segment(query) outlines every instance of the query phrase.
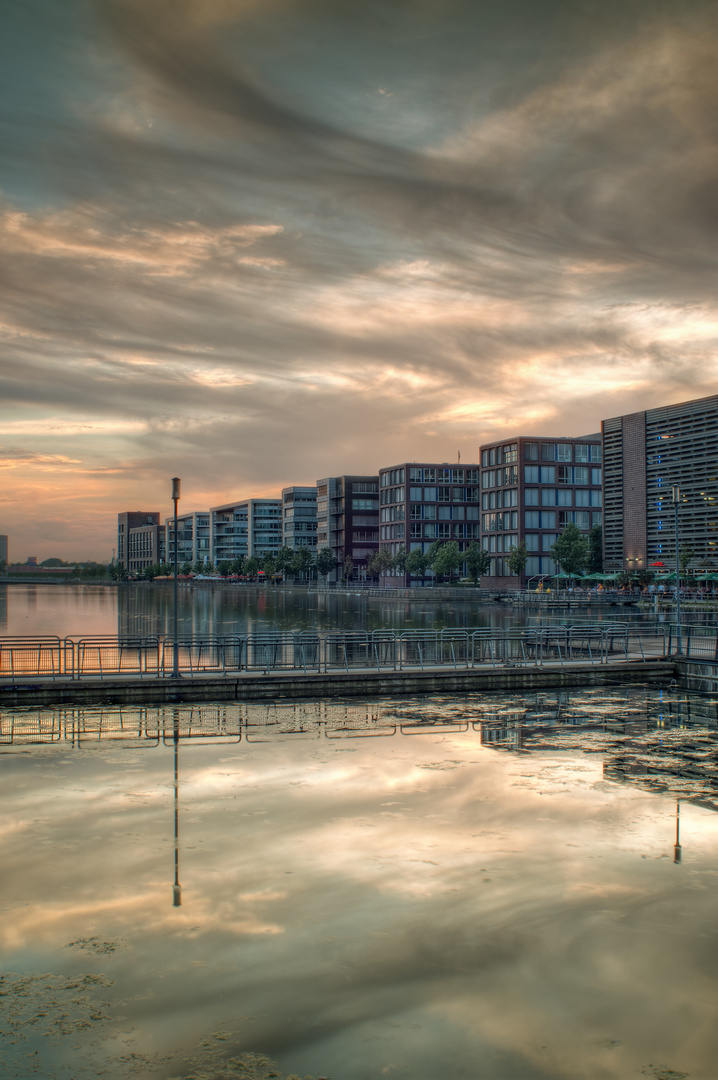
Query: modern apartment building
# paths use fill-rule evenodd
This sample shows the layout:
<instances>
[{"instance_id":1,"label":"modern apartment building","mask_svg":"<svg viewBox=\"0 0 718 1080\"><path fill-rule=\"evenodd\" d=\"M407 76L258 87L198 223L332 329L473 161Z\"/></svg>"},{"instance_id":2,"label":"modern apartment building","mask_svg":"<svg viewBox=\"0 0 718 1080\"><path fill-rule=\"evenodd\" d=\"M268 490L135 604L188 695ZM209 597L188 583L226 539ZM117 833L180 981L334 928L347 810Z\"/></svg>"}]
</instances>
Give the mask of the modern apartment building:
<instances>
[{"instance_id":1,"label":"modern apartment building","mask_svg":"<svg viewBox=\"0 0 718 1080\"><path fill-rule=\"evenodd\" d=\"M308 547L312 552L316 552L317 540L317 488L292 486L282 489L282 545L295 550L300 547Z\"/></svg>"},{"instance_id":2,"label":"modern apartment building","mask_svg":"<svg viewBox=\"0 0 718 1080\"><path fill-rule=\"evenodd\" d=\"M480 468L478 464L459 465L415 462L383 468L379 472L380 512L380 546L388 548L394 556L403 545L408 550L426 550L437 540L457 542L462 553L472 540L478 540L480 535ZM390 576L405 576L393 570Z\"/></svg>"},{"instance_id":3,"label":"modern apartment building","mask_svg":"<svg viewBox=\"0 0 718 1080\"><path fill-rule=\"evenodd\" d=\"M210 562L210 512L206 511L178 514L177 522L178 544L178 565L187 562L193 564L199 562L206 563ZM172 516L165 522L166 538L165 545L168 561L174 562L174 517Z\"/></svg>"},{"instance_id":4,"label":"modern apartment building","mask_svg":"<svg viewBox=\"0 0 718 1080\"><path fill-rule=\"evenodd\" d=\"M678 505L679 548L685 543L693 549L692 569L718 571L718 395L607 419L602 425L605 477L604 568L608 570L637 570L659 566L675 569L675 505L672 499L672 487L680 487L680 501Z\"/></svg>"},{"instance_id":5,"label":"modern apartment building","mask_svg":"<svg viewBox=\"0 0 718 1080\"><path fill-rule=\"evenodd\" d=\"M211 561L216 565L223 561L232 561L241 556L250 556L262 559L268 555L276 555L282 544L282 502L278 499L248 499L233 502L210 508L210 541Z\"/></svg>"},{"instance_id":6,"label":"modern apartment building","mask_svg":"<svg viewBox=\"0 0 718 1080\"><path fill-rule=\"evenodd\" d=\"M130 566L131 561L137 562L143 558L139 553L140 549L144 550L149 544L149 538L145 537L142 542L136 541L133 546L133 554L131 560L130 551L130 533L137 528L160 527L161 519L159 511L135 511L118 513L117 557L116 562L128 571L139 568ZM159 537L152 542L152 548L155 554L160 550ZM159 561L157 557L144 563L143 567L152 563Z\"/></svg>"},{"instance_id":7,"label":"modern apartment building","mask_svg":"<svg viewBox=\"0 0 718 1080\"><path fill-rule=\"evenodd\" d=\"M594 525L602 525L602 443L600 433L576 438L552 438L524 437L487 444L481 448L481 544L492 555L489 575L481 580L488 587L524 588L534 579L556 573L556 567L549 553L557 537L571 521L587 534ZM510 574L505 560L511 548L522 542L526 543L529 555L524 574L519 578Z\"/></svg>"},{"instance_id":8,"label":"modern apartment building","mask_svg":"<svg viewBox=\"0 0 718 1080\"><path fill-rule=\"evenodd\" d=\"M166 557L165 550L165 530L159 523L153 524L149 523L130 529L128 536L128 561L126 567L130 573L140 572L150 565L164 562Z\"/></svg>"},{"instance_id":9,"label":"modern apartment building","mask_svg":"<svg viewBox=\"0 0 718 1080\"><path fill-rule=\"evenodd\" d=\"M347 559L351 558L353 564L352 577L357 580L365 579L367 563L379 548L379 498L378 475L345 475L321 479L317 483L317 550L328 547L333 551L337 564L336 570L329 576L328 581L335 581L341 578Z\"/></svg>"}]
</instances>

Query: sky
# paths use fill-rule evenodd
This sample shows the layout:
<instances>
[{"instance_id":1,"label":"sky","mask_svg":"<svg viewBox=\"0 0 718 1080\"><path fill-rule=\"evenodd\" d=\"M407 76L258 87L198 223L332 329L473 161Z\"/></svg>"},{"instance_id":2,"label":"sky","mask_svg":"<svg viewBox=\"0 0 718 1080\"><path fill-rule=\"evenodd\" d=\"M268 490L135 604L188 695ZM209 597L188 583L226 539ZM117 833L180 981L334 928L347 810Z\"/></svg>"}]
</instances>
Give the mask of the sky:
<instances>
[{"instance_id":1,"label":"sky","mask_svg":"<svg viewBox=\"0 0 718 1080\"><path fill-rule=\"evenodd\" d=\"M521 435L580 435L598 431L603 418L718 392L718 65L718 5L687 0L419 0L146 0L5 0L0 17L0 318L2 396L0 418L0 531L10 536L10 556L111 559L119 510L171 510L171 476L182 477L182 510L190 511L343 473L366 473L406 461L475 461L482 441Z\"/></svg>"}]
</instances>

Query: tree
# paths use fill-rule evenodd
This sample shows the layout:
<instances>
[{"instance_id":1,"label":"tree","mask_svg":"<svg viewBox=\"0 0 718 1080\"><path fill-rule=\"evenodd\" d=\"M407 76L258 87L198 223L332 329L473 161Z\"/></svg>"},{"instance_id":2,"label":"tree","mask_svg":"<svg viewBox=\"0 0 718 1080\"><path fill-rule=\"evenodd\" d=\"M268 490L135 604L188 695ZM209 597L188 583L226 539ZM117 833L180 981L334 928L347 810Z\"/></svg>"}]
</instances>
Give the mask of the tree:
<instances>
[{"instance_id":1,"label":"tree","mask_svg":"<svg viewBox=\"0 0 718 1080\"><path fill-rule=\"evenodd\" d=\"M477 585L479 577L488 574L490 566L490 554L485 550L475 541L471 541L465 553L465 559L468 573L475 585Z\"/></svg>"},{"instance_id":2,"label":"tree","mask_svg":"<svg viewBox=\"0 0 718 1080\"><path fill-rule=\"evenodd\" d=\"M205 572L205 565L201 559L197 559L192 567L193 573L200 574Z\"/></svg>"},{"instance_id":3,"label":"tree","mask_svg":"<svg viewBox=\"0 0 718 1080\"><path fill-rule=\"evenodd\" d=\"M454 571L458 570L461 564L461 555L457 542L452 541L441 544L431 564L435 574L441 578L446 577L451 581Z\"/></svg>"},{"instance_id":4,"label":"tree","mask_svg":"<svg viewBox=\"0 0 718 1080\"><path fill-rule=\"evenodd\" d=\"M316 564L317 570L320 576L326 579L327 575L335 569L337 561L333 552L328 546L319 550L316 557Z\"/></svg>"},{"instance_id":5,"label":"tree","mask_svg":"<svg viewBox=\"0 0 718 1080\"><path fill-rule=\"evenodd\" d=\"M265 578L269 578L273 579L278 572L277 557L267 553L262 560L261 564L261 568L264 572Z\"/></svg>"},{"instance_id":6,"label":"tree","mask_svg":"<svg viewBox=\"0 0 718 1080\"><path fill-rule=\"evenodd\" d=\"M423 552L420 548L411 550L407 555L405 566L406 571L413 575L424 577L430 564L428 553Z\"/></svg>"},{"instance_id":7,"label":"tree","mask_svg":"<svg viewBox=\"0 0 718 1080\"><path fill-rule=\"evenodd\" d=\"M188 561L184 561L179 568L179 573L182 575L189 575L191 572L191 563Z\"/></svg>"},{"instance_id":8,"label":"tree","mask_svg":"<svg viewBox=\"0 0 718 1080\"><path fill-rule=\"evenodd\" d=\"M510 573L519 577L524 572L528 557L528 552L525 541L522 540L518 546L512 546L506 560Z\"/></svg>"},{"instance_id":9,"label":"tree","mask_svg":"<svg viewBox=\"0 0 718 1080\"><path fill-rule=\"evenodd\" d=\"M221 560L218 564L218 570L221 576L224 578L228 577L230 573L230 562L227 560Z\"/></svg>"},{"instance_id":10,"label":"tree","mask_svg":"<svg viewBox=\"0 0 718 1080\"><path fill-rule=\"evenodd\" d=\"M294 552L290 567L292 573L301 575L303 579L308 573L314 562L313 556L311 550L305 546L301 546Z\"/></svg>"},{"instance_id":11,"label":"tree","mask_svg":"<svg viewBox=\"0 0 718 1080\"><path fill-rule=\"evenodd\" d=\"M230 562L230 571L232 575L241 575L244 569L245 557L242 554Z\"/></svg>"},{"instance_id":12,"label":"tree","mask_svg":"<svg viewBox=\"0 0 718 1080\"><path fill-rule=\"evenodd\" d=\"M681 577L685 577L688 566L695 556L694 550L688 542L684 542L679 551L678 557Z\"/></svg>"},{"instance_id":13,"label":"tree","mask_svg":"<svg viewBox=\"0 0 718 1080\"><path fill-rule=\"evenodd\" d=\"M259 564L259 560L253 556L246 559L244 565L244 573L253 580L256 579L260 567Z\"/></svg>"},{"instance_id":14,"label":"tree","mask_svg":"<svg viewBox=\"0 0 718 1080\"><path fill-rule=\"evenodd\" d=\"M401 545L398 549L393 558L393 568L399 571L403 575L405 575L407 567L407 561L409 553L404 545Z\"/></svg>"},{"instance_id":15,"label":"tree","mask_svg":"<svg viewBox=\"0 0 718 1080\"><path fill-rule=\"evenodd\" d=\"M389 569L393 566L393 560L391 554L388 548L382 547L374 554L367 564L367 571L370 577L377 579Z\"/></svg>"},{"instance_id":16,"label":"tree","mask_svg":"<svg viewBox=\"0 0 718 1080\"><path fill-rule=\"evenodd\" d=\"M351 556L347 556L344 561L343 568L343 577L345 581L351 580L353 574L354 568L354 562Z\"/></svg>"},{"instance_id":17,"label":"tree","mask_svg":"<svg viewBox=\"0 0 718 1080\"><path fill-rule=\"evenodd\" d=\"M557 565L567 573L570 577L585 569L589 558L589 541L574 523L569 523L550 549L550 555Z\"/></svg>"},{"instance_id":18,"label":"tree","mask_svg":"<svg viewBox=\"0 0 718 1080\"><path fill-rule=\"evenodd\" d=\"M280 548L276 557L276 564L277 570L284 577L291 571L294 555L294 550L285 545Z\"/></svg>"},{"instance_id":19,"label":"tree","mask_svg":"<svg viewBox=\"0 0 718 1080\"><path fill-rule=\"evenodd\" d=\"M601 573L603 568L602 545L602 527L599 525L594 525L589 535L589 557L587 566L589 573Z\"/></svg>"},{"instance_id":20,"label":"tree","mask_svg":"<svg viewBox=\"0 0 718 1080\"><path fill-rule=\"evenodd\" d=\"M39 565L43 567L60 567L66 565L63 560L57 557L51 557L42 561Z\"/></svg>"}]
</instances>

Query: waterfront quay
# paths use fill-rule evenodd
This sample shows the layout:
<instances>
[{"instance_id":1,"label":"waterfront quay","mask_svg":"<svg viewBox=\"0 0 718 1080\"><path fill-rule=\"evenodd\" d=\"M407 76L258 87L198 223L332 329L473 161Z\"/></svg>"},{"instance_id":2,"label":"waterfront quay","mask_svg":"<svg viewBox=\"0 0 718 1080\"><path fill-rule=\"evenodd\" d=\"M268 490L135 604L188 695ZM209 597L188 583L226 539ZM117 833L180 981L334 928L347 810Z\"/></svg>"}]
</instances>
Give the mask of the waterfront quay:
<instances>
[{"instance_id":1,"label":"waterfront quay","mask_svg":"<svg viewBox=\"0 0 718 1080\"><path fill-rule=\"evenodd\" d=\"M174 640L165 636L0 639L0 706L104 702L133 703L290 700L481 691L528 691L543 687L578 687L643 682L668 684L682 675L675 653L689 654L686 663L700 664L707 689L712 690L718 647L712 628L683 628L680 646L670 628L610 622L599 625L464 629L332 632L282 631Z\"/></svg>"}]
</instances>

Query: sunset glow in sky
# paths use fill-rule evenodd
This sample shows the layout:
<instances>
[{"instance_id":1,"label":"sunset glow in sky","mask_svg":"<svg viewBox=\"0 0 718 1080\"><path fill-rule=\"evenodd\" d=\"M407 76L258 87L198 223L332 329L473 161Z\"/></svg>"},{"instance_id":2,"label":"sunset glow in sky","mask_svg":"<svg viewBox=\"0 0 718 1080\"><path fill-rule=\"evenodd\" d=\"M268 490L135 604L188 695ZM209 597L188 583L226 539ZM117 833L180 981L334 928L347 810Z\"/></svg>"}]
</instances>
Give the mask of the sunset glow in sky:
<instances>
[{"instance_id":1,"label":"sunset glow in sky","mask_svg":"<svg viewBox=\"0 0 718 1080\"><path fill-rule=\"evenodd\" d=\"M3 10L0 76L0 325L3 389L0 442L3 476L0 532L9 533L11 557L111 558L119 509L170 509L170 477L183 477L182 510L193 510L342 472L367 472L405 460L475 460L481 441L519 434L579 435L599 430L601 418L718 392L718 64L718 6L687 0L367 0L359 5L327 0L17 0Z\"/></svg>"}]
</instances>

